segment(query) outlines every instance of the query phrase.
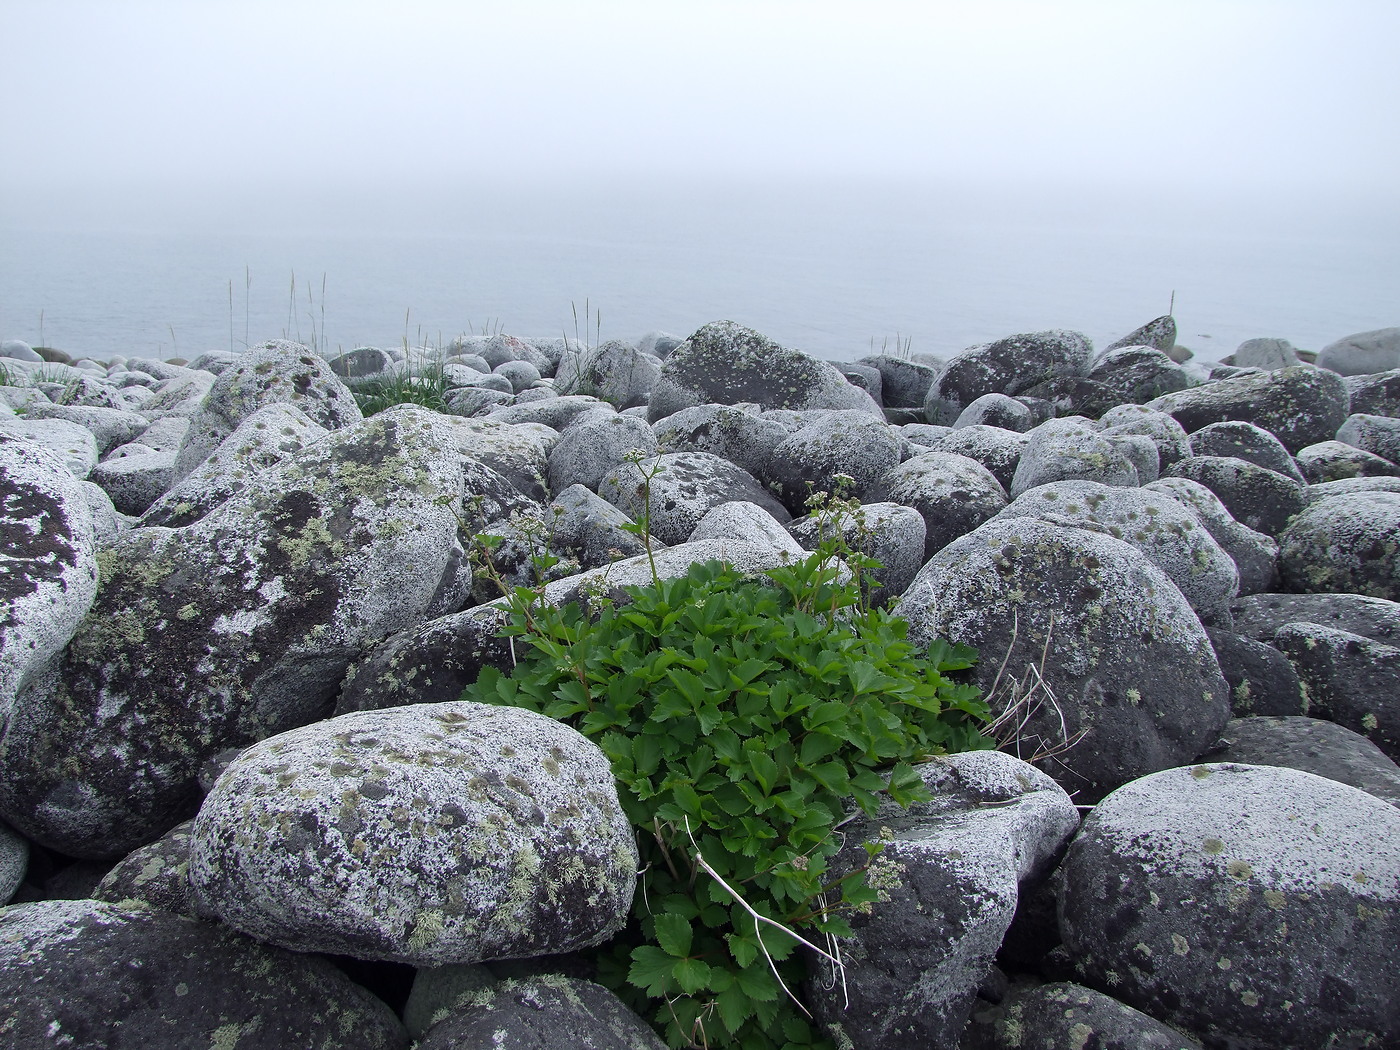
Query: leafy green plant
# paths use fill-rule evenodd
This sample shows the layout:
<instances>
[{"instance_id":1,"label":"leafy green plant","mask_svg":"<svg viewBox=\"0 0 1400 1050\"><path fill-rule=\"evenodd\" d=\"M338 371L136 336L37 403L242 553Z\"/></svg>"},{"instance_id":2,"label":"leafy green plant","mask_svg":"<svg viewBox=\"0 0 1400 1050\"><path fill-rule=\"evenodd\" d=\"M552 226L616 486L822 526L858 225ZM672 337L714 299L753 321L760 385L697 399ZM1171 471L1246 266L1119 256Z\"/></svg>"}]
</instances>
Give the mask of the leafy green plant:
<instances>
[{"instance_id":1,"label":"leafy green plant","mask_svg":"<svg viewBox=\"0 0 1400 1050\"><path fill-rule=\"evenodd\" d=\"M990 714L974 688L944 676L972 665L972 651L940 641L922 653L908 640L905 620L862 602L859 576L845 568L843 555L868 566L835 537L804 558L752 578L719 561L695 565L677 579L654 579L650 586L624 588L625 601L596 601L592 616L574 604L554 609L528 586L511 589L513 672L485 669L463 699L524 707L564 721L598 743L613 765L624 809L638 833L643 869L629 928L599 956L599 978L659 1028L671 1046L766 1048L827 1045L796 992L805 973L799 944L840 966L833 939L850 933L847 915L880 900L879 843L866 844L868 864L838 879L829 864L843 844L839 827L858 810L872 815L883 795L905 805L930 797L914 765L937 754L993 746L979 731ZM541 552L537 567L547 571L553 559Z\"/></svg>"}]
</instances>

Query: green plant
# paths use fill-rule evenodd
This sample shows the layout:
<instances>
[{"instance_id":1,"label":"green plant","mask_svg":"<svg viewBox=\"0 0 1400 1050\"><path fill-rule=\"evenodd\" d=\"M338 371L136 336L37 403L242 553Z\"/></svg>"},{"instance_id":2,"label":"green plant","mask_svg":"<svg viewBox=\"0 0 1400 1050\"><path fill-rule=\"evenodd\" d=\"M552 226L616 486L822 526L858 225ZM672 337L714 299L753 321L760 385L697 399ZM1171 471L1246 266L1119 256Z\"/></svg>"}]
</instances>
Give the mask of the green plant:
<instances>
[{"instance_id":1,"label":"green plant","mask_svg":"<svg viewBox=\"0 0 1400 1050\"><path fill-rule=\"evenodd\" d=\"M16 381L16 377L4 363L0 361L0 386L11 386L28 385Z\"/></svg>"},{"instance_id":2,"label":"green plant","mask_svg":"<svg viewBox=\"0 0 1400 1050\"><path fill-rule=\"evenodd\" d=\"M448 389L445 366L437 362L416 373L404 370L384 379L372 380L357 386L352 393L364 416L369 416L399 404L414 404L440 412L447 411L445 396Z\"/></svg>"},{"instance_id":3,"label":"green plant","mask_svg":"<svg viewBox=\"0 0 1400 1050\"><path fill-rule=\"evenodd\" d=\"M850 933L847 915L880 900L879 843L866 844L867 864L839 879L830 875L830 861L843 844L839 828L856 809L873 815L882 794L904 805L930 797L914 765L937 754L992 746L978 731L989 715L974 689L944 676L972 665L974 653L940 640L923 653L908 641L906 621L862 601L859 574L846 569L844 557L868 568L837 536L804 558L752 578L719 561L693 565L683 578L654 579L649 586L624 588L625 601L595 600L593 616L573 604L555 609L528 586L510 590L510 635L517 662L509 676L487 668L463 699L524 707L567 722L598 743L613 765L624 809L638 833L643 868L628 930L599 952L599 978L657 1026L671 1046L766 1048L826 1045L796 991L804 974L799 944L840 966L833 939ZM541 551L536 568L547 572L554 559Z\"/></svg>"}]
</instances>

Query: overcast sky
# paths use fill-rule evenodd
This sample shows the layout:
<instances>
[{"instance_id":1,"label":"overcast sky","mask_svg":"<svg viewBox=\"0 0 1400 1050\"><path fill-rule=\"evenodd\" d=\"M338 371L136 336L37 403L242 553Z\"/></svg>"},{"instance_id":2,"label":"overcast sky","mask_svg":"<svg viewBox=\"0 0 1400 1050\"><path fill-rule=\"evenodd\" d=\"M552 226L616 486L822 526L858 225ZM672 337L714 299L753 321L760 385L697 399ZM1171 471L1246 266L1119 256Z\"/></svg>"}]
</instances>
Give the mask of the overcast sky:
<instances>
[{"instance_id":1,"label":"overcast sky","mask_svg":"<svg viewBox=\"0 0 1400 1050\"><path fill-rule=\"evenodd\" d=\"M539 0L352 2L0 0L0 39L4 39L0 183L9 216L52 190L136 184L320 187L467 179L568 178L637 174L1021 178L1145 186L1223 186L1394 196L1400 164L1400 2L1274 0L866 2Z\"/></svg>"}]
</instances>

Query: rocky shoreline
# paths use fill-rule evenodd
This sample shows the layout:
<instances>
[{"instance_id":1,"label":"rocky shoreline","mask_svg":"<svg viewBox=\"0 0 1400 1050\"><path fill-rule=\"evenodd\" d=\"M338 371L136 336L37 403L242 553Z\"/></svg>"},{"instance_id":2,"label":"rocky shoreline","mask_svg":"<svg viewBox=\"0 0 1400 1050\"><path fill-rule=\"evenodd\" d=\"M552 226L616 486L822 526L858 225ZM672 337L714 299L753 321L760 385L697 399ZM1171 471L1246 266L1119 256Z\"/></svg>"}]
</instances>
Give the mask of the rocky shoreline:
<instances>
[{"instance_id":1,"label":"rocky shoreline","mask_svg":"<svg viewBox=\"0 0 1400 1050\"><path fill-rule=\"evenodd\" d=\"M545 601L651 578L637 535L641 479L650 475L651 531L663 576L716 556L757 573L815 544L807 497L845 477L866 518L850 535L883 564L877 583L921 643L941 636L979 649L975 681L1007 717L1002 751L948 756L921 769L934 801L846 828L848 844L883 838L887 893L842 946L842 975L814 958L805 998L841 1047L1064 1047L1381 1048L1400 1039L1400 358L1400 328L1348 337L1310 356L1279 340L1252 340L1209 370L1186 359L1165 316L1097 352L1075 331L1017 334L937 362L894 356L822 362L727 321L631 343L470 336L437 351L366 348L329 356L287 341L184 361L59 362L13 341L0 348L0 490L4 490L0 686L0 989L0 1037L14 1047L658 1047L658 1037L587 971L587 953L625 923L639 860L605 757L591 741L544 717L458 699L484 666L510 667L501 608L469 557L476 536L492 533L506 575L528 581L528 532L542 527L554 566ZM354 394L388 385L432 387L437 410L407 403L365 416Z\"/></svg>"}]
</instances>

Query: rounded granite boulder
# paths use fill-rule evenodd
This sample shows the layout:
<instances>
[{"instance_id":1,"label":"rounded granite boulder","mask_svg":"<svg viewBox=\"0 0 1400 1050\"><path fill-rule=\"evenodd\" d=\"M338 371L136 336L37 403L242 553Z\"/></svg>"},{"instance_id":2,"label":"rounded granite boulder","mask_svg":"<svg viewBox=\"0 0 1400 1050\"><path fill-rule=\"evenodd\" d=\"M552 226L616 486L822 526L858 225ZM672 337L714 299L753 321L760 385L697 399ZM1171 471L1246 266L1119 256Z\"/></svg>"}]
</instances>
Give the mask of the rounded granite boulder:
<instances>
[{"instance_id":1,"label":"rounded granite boulder","mask_svg":"<svg viewBox=\"0 0 1400 1050\"><path fill-rule=\"evenodd\" d=\"M1319 501L1300 511L1280 536L1280 574L1287 589L1305 592L1347 592L1400 602L1400 493L1373 492L1336 496Z\"/></svg>"},{"instance_id":2,"label":"rounded granite boulder","mask_svg":"<svg viewBox=\"0 0 1400 1050\"><path fill-rule=\"evenodd\" d=\"M318 951L427 966L559 953L603 943L621 928L630 907L639 862L631 826L621 809L610 765L599 748L571 728L530 711L458 701L347 714L261 741L233 760L209 793L191 830L189 877L196 908L255 938L300 951Z\"/></svg>"}]
</instances>

